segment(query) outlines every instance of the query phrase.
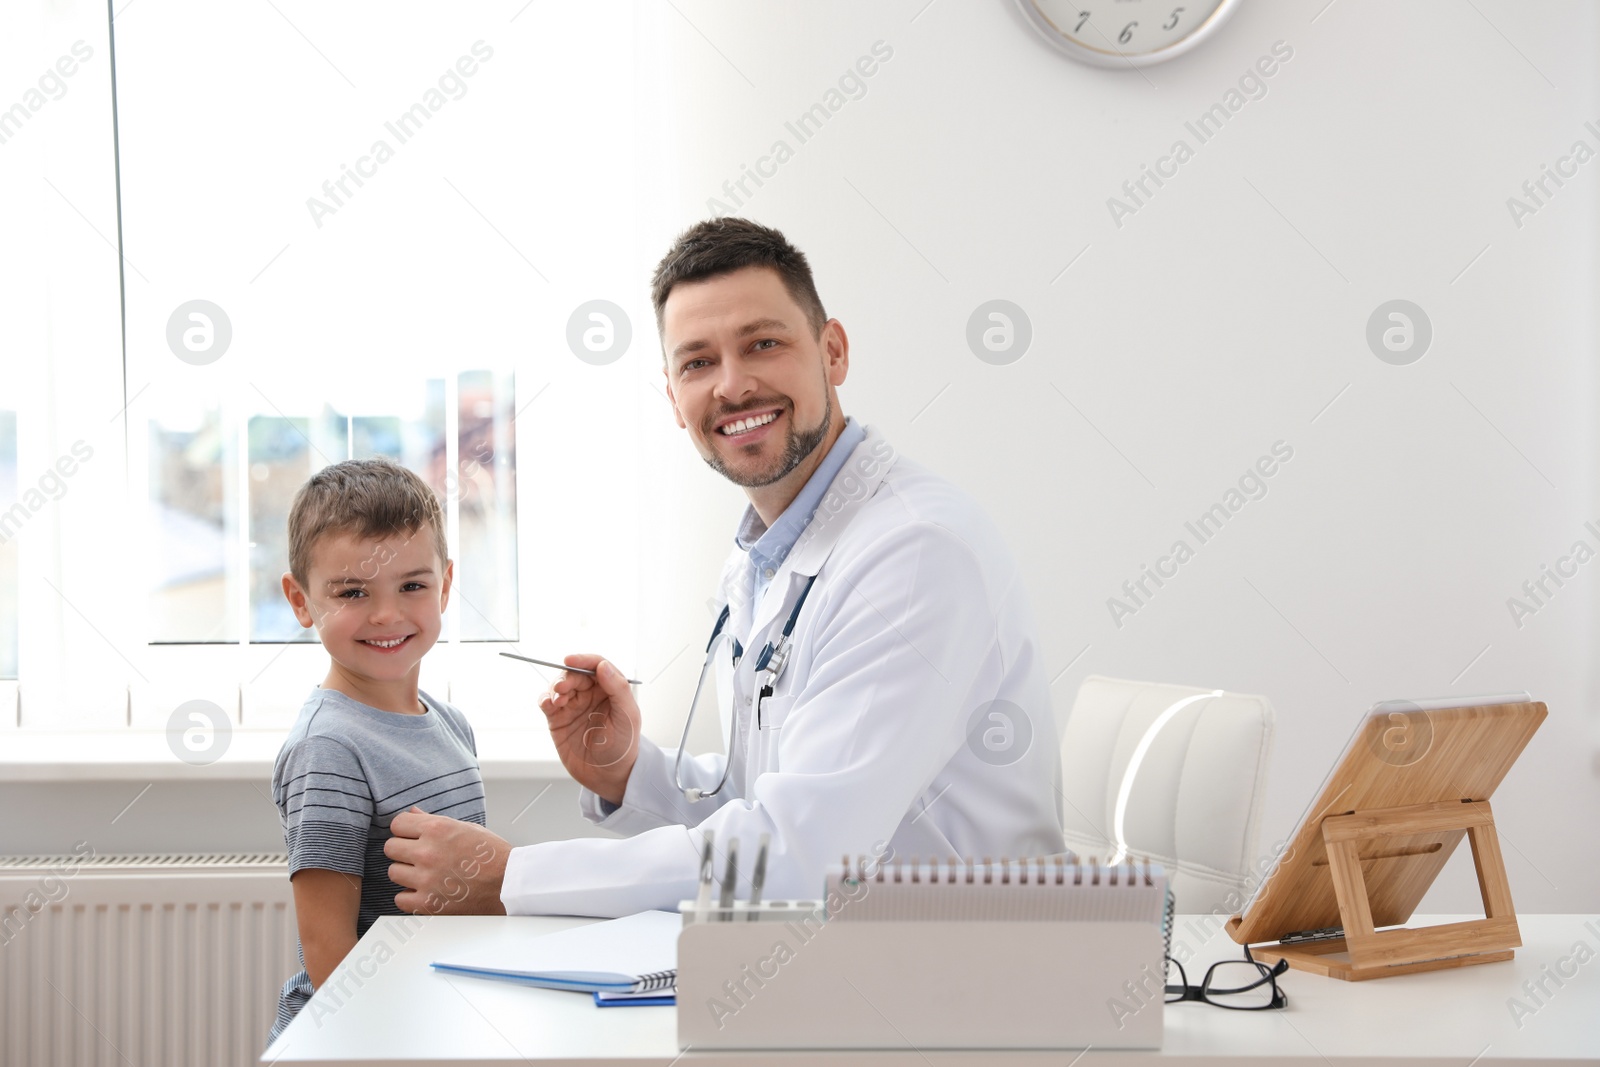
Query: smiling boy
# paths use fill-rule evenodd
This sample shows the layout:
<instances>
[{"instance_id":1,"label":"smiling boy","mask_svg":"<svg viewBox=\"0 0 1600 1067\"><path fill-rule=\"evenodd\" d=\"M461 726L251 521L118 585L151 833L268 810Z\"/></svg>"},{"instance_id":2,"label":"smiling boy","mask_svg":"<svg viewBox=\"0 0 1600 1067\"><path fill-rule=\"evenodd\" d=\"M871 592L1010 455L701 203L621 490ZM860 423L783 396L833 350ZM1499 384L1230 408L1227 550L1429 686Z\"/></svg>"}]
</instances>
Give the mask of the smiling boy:
<instances>
[{"instance_id":1,"label":"smiling boy","mask_svg":"<svg viewBox=\"0 0 1600 1067\"><path fill-rule=\"evenodd\" d=\"M303 969L282 986L271 1044L379 915L400 915L384 849L393 816L413 808L482 825L487 818L473 732L461 712L418 689L421 660L438 638L453 576L440 504L433 490L414 473L385 458L336 463L315 474L296 494L289 517L290 568L281 585L300 625L315 629L330 658L328 674L306 701L275 763L272 785L287 845Z\"/></svg>"}]
</instances>

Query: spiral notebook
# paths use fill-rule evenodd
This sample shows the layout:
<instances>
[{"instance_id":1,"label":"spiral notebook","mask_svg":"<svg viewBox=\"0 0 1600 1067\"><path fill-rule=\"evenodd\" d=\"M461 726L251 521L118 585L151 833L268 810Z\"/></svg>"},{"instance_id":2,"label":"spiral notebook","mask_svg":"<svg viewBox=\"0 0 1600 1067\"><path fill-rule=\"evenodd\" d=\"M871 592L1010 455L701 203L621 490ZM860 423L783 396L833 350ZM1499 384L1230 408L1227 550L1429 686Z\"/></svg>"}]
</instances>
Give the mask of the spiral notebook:
<instances>
[{"instance_id":1,"label":"spiral notebook","mask_svg":"<svg viewBox=\"0 0 1600 1067\"><path fill-rule=\"evenodd\" d=\"M452 957L430 964L436 971L573 991L641 993L672 990L676 976L677 939L683 925L679 915L671 912L651 911L547 934L503 932Z\"/></svg>"},{"instance_id":2,"label":"spiral notebook","mask_svg":"<svg viewBox=\"0 0 1600 1067\"><path fill-rule=\"evenodd\" d=\"M1095 859L1061 855L998 861L967 859L892 861L876 865L847 859L828 876L831 919L838 921L980 921L1163 922L1167 903L1167 879L1162 866L1131 861L1108 866Z\"/></svg>"}]
</instances>

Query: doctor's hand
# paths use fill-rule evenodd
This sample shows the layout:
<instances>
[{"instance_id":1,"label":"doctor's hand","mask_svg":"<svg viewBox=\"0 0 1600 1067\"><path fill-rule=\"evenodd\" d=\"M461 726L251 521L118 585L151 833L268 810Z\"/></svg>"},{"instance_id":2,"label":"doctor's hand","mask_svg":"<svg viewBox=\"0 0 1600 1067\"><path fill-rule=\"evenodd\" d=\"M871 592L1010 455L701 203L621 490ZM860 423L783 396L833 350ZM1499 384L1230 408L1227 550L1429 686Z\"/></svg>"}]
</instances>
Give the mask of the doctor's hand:
<instances>
[{"instance_id":1,"label":"doctor's hand","mask_svg":"<svg viewBox=\"0 0 1600 1067\"><path fill-rule=\"evenodd\" d=\"M505 914L500 896L510 843L477 824L427 813L415 806L395 816L383 851L392 862L389 869L390 880L406 888L395 896L396 905L409 914Z\"/></svg>"},{"instance_id":2,"label":"doctor's hand","mask_svg":"<svg viewBox=\"0 0 1600 1067\"><path fill-rule=\"evenodd\" d=\"M641 720L640 711L624 675L610 662L595 654L574 654L563 659L568 666L597 670L597 677L566 672L539 704L545 714L560 758L573 779L613 805L621 805L636 757Z\"/></svg>"}]
</instances>

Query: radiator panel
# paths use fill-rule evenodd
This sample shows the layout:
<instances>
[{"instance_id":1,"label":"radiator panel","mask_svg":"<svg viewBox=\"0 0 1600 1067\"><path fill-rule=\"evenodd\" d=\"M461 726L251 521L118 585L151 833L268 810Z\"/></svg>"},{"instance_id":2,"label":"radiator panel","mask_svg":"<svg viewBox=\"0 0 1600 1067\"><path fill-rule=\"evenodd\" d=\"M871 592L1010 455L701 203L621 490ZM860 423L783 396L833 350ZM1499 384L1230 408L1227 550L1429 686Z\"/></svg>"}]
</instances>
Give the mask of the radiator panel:
<instances>
[{"instance_id":1,"label":"radiator panel","mask_svg":"<svg viewBox=\"0 0 1600 1067\"><path fill-rule=\"evenodd\" d=\"M285 856L252 854L227 856L0 857L0 1065L133 1065L137 1067L249 1065L258 1061L275 1014L277 989L297 967L294 916Z\"/></svg>"}]
</instances>

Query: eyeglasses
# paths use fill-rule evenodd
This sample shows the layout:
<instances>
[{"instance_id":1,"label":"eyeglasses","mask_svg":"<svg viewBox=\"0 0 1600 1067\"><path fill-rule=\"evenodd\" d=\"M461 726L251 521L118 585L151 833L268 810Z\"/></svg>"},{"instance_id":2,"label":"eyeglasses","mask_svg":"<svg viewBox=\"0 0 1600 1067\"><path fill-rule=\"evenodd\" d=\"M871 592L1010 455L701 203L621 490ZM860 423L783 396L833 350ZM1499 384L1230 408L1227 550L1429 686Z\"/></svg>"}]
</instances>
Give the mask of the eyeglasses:
<instances>
[{"instance_id":1,"label":"eyeglasses","mask_svg":"<svg viewBox=\"0 0 1600 1067\"><path fill-rule=\"evenodd\" d=\"M1265 1010L1286 1008L1288 997L1276 984L1276 978L1288 970L1288 960L1281 959L1271 967L1254 960L1246 946L1244 960L1222 961L1211 965L1199 986L1189 984L1183 967L1170 956L1166 957L1167 968L1166 1003L1198 1001L1233 1010Z\"/></svg>"}]
</instances>

